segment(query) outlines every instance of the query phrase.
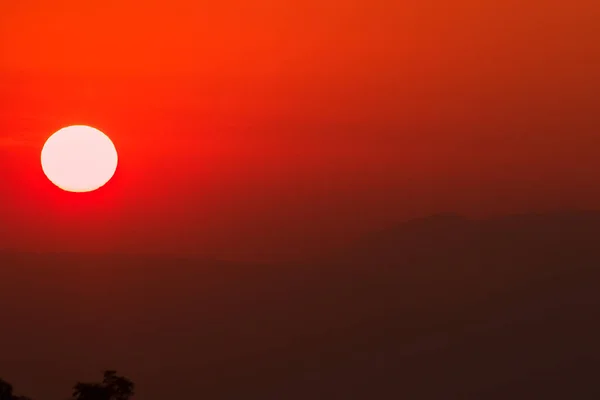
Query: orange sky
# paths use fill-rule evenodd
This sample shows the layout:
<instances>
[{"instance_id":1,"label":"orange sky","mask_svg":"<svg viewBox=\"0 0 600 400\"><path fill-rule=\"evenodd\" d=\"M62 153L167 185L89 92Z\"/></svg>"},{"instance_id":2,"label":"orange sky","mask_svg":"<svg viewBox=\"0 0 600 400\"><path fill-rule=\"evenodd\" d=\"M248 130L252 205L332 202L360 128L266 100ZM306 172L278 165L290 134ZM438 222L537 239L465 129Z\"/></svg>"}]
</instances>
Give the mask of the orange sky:
<instances>
[{"instance_id":1,"label":"orange sky","mask_svg":"<svg viewBox=\"0 0 600 400\"><path fill-rule=\"evenodd\" d=\"M291 2L266 0L205 2L174 0L164 2L9 0L0 13L0 212L0 240L9 248L40 249L147 251L199 251L234 257L262 257L279 252L289 254L340 240L412 216L441 211L456 211L475 215L571 207L600 208L600 113L600 6L593 0L475 1L314 0ZM43 141L60 127L77 123L93 125L108 134L119 148L121 164L115 180L104 190L84 198L60 193L45 181L38 160Z\"/></svg>"}]
</instances>

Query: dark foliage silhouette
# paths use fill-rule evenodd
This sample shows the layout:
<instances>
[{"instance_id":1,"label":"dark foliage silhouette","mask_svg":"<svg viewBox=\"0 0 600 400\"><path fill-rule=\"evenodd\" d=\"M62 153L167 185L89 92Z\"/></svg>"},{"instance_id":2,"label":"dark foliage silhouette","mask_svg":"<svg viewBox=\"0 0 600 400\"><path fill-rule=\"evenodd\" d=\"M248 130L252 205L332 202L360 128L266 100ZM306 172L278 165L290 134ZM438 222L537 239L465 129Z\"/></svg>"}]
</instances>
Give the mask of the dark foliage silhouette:
<instances>
[{"instance_id":1,"label":"dark foliage silhouette","mask_svg":"<svg viewBox=\"0 0 600 400\"><path fill-rule=\"evenodd\" d=\"M27 397L23 396L17 396L13 394L13 389L12 385L5 381L1 379L0 380L0 400L31 400Z\"/></svg>"},{"instance_id":2,"label":"dark foliage silhouette","mask_svg":"<svg viewBox=\"0 0 600 400\"><path fill-rule=\"evenodd\" d=\"M12 393L13 391L13 387L9 383L4 381L5 380L0 379L0 400L12 400L13 397Z\"/></svg>"},{"instance_id":3,"label":"dark foliage silhouette","mask_svg":"<svg viewBox=\"0 0 600 400\"><path fill-rule=\"evenodd\" d=\"M77 383L74 387L73 397L77 400L128 400L134 393L134 383L130 380L122 376L117 375L116 371L109 370L104 372L103 382L99 383Z\"/></svg>"},{"instance_id":4,"label":"dark foliage silhouette","mask_svg":"<svg viewBox=\"0 0 600 400\"><path fill-rule=\"evenodd\" d=\"M78 382L74 387L73 399L77 400L128 400L134 395L134 383L127 378L117 375L116 371L109 370L104 372L103 382L99 383L84 383ZM13 394L13 386L0 378L0 400L32 400L28 397L24 396L17 396Z\"/></svg>"}]
</instances>

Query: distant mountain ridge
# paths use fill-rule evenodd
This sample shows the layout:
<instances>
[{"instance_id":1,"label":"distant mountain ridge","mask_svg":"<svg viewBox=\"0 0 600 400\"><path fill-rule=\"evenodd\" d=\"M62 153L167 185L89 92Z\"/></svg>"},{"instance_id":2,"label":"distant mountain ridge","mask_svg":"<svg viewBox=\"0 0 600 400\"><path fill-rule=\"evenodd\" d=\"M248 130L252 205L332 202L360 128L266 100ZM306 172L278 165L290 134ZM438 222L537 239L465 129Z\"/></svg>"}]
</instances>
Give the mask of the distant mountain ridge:
<instances>
[{"instance_id":1,"label":"distant mountain ridge","mask_svg":"<svg viewBox=\"0 0 600 400\"><path fill-rule=\"evenodd\" d=\"M413 219L365 236L346 251L353 257L361 255L386 257L427 244L449 246L480 245L486 241L505 241L514 243L549 244L558 241L578 242L582 245L592 245L600 241L600 211L565 211L567 212L528 214L518 214L486 219L472 219L456 214L448 213Z\"/></svg>"},{"instance_id":2,"label":"distant mountain ridge","mask_svg":"<svg viewBox=\"0 0 600 400\"><path fill-rule=\"evenodd\" d=\"M153 400L202 394L215 400L245 397L270 399L343 398L347 399L398 398L421 399L596 399L600 394L597 378L600 374L600 289L600 211L517 215L478 221L449 213L408 221L368 236L343 251L308 263L257 264L175 257L6 253L0 254L0 319L12 327L0 332L1 353L0 374L38 400L58 398L73 376L93 375L108 365L126 373L138 384L140 397ZM31 365L56 365L50 375L31 377ZM26 386L32 381L44 382L44 394Z\"/></svg>"}]
</instances>

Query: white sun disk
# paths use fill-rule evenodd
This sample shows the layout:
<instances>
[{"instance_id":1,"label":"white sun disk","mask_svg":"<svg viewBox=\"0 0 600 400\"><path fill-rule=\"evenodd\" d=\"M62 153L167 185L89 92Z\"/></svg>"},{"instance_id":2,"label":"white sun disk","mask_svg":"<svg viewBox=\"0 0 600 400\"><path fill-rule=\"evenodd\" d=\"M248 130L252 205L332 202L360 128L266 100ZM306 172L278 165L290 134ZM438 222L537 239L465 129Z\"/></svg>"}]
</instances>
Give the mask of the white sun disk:
<instances>
[{"instance_id":1,"label":"white sun disk","mask_svg":"<svg viewBox=\"0 0 600 400\"><path fill-rule=\"evenodd\" d=\"M116 170L118 162L118 157L116 149L110 138L97 129L83 125L75 125L61 129L52 135L46 142L42 150L41 157L42 169L50 181L63 190L73 192L88 192L96 190L106 184L113 176Z\"/></svg>"}]
</instances>

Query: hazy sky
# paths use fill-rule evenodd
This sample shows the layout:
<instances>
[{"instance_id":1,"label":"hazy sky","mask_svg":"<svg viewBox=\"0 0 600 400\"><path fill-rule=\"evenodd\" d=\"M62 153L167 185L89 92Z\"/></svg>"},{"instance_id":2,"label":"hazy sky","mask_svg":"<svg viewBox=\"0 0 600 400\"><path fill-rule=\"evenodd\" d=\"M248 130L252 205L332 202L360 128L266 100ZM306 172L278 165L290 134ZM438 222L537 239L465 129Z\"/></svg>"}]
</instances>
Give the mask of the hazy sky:
<instances>
[{"instance_id":1,"label":"hazy sky","mask_svg":"<svg viewBox=\"0 0 600 400\"><path fill-rule=\"evenodd\" d=\"M0 14L0 238L4 247L37 250L199 251L234 257L264 257L324 246L412 216L441 211L455 211L475 215L572 207L600 208L600 113L600 6L594 0L473 1L314 0L291 2L279 1L159 2L8 0ZM113 138L122 160L115 179L99 193L79 197L60 192L44 179L38 157L45 139L61 127L75 123L95 126Z\"/></svg>"}]
</instances>

